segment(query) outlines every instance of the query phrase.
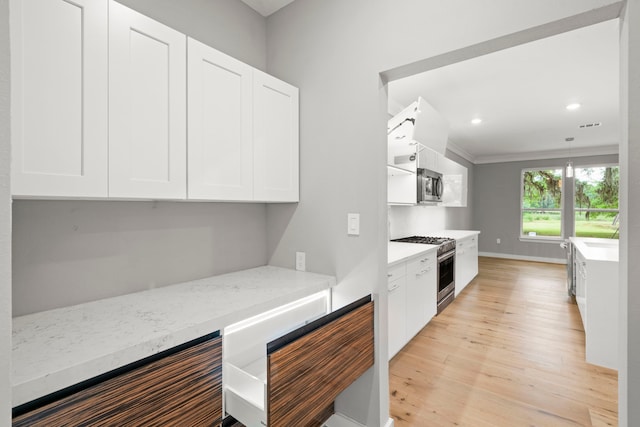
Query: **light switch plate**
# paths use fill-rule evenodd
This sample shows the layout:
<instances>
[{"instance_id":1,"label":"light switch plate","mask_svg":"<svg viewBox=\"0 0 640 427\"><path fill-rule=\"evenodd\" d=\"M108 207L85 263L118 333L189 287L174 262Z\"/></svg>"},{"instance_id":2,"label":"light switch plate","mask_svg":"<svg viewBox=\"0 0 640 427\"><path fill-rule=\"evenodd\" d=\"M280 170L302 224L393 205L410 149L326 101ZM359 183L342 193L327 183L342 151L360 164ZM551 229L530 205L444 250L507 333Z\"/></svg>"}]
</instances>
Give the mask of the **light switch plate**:
<instances>
[{"instance_id":1,"label":"light switch plate","mask_svg":"<svg viewBox=\"0 0 640 427\"><path fill-rule=\"evenodd\" d=\"M347 231L348 235L352 235L356 236L360 234L360 217L359 213L348 213L348 229Z\"/></svg>"}]
</instances>

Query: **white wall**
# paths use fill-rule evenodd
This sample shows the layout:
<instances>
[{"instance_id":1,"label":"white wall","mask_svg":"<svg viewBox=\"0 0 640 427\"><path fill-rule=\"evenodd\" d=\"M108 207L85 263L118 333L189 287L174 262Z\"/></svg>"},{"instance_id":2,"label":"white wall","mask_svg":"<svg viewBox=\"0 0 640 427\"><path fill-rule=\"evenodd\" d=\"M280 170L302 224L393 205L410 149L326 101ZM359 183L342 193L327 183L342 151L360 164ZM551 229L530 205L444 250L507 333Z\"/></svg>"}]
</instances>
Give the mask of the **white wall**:
<instances>
[{"instance_id":1,"label":"white wall","mask_svg":"<svg viewBox=\"0 0 640 427\"><path fill-rule=\"evenodd\" d=\"M377 301L377 363L374 369L338 399L335 407L369 426L385 425L388 415L388 366L386 360L386 246L387 232L386 181L386 135L387 107L386 90L379 77L380 72L596 8L614 2L610 0L539 0L495 0L489 3L466 0L409 0L401 2L390 0L298 0L268 18L267 29L268 71L300 88L301 184L301 201L297 210L276 206L268 206L269 245L270 263L293 267L295 250L304 250L307 254L307 270L336 274L340 284L337 290L339 303L359 294L382 291ZM346 216L347 212L360 212L362 221L360 237L347 237L346 232Z\"/></svg>"},{"instance_id":2,"label":"white wall","mask_svg":"<svg viewBox=\"0 0 640 427\"><path fill-rule=\"evenodd\" d=\"M11 200L9 192L10 148L10 73L8 0L0 0L0 426L9 426L11 413L11 390L10 386L11 360L11 272L10 268L11 252Z\"/></svg>"},{"instance_id":3,"label":"white wall","mask_svg":"<svg viewBox=\"0 0 640 427\"><path fill-rule=\"evenodd\" d=\"M620 224L620 351L621 357L619 373L619 425L623 427L640 425L640 338L640 262L640 179L640 107L640 2L634 0L627 2L622 18L621 45L621 94L622 140L620 148L621 182L621 196L620 205L622 214Z\"/></svg>"}]
</instances>

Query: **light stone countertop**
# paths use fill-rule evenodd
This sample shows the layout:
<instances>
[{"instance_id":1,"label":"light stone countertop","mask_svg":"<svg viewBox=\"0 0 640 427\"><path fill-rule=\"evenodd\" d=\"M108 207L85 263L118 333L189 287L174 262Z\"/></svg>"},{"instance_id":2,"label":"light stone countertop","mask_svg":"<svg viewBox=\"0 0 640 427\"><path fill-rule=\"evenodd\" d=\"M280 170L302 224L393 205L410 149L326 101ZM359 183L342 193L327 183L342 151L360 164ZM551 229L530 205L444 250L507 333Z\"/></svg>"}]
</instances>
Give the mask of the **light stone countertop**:
<instances>
[{"instance_id":1,"label":"light stone countertop","mask_svg":"<svg viewBox=\"0 0 640 427\"><path fill-rule=\"evenodd\" d=\"M615 239L591 238L570 237L570 240L576 248L585 258L586 260L595 261L600 261L619 262L619 242Z\"/></svg>"},{"instance_id":2,"label":"light stone countertop","mask_svg":"<svg viewBox=\"0 0 640 427\"><path fill-rule=\"evenodd\" d=\"M246 270L53 310L13 318L12 363L12 391L14 407L80 382L224 328L230 324L335 286L335 277L269 266Z\"/></svg>"},{"instance_id":3,"label":"light stone countertop","mask_svg":"<svg viewBox=\"0 0 640 427\"><path fill-rule=\"evenodd\" d=\"M432 251L436 251L439 245L433 245L416 243L390 242L388 244L388 266L391 266L407 260L408 259L415 256Z\"/></svg>"},{"instance_id":4,"label":"light stone countertop","mask_svg":"<svg viewBox=\"0 0 640 427\"><path fill-rule=\"evenodd\" d=\"M452 238L457 240L461 240L470 237L474 235L479 235L481 231L473 230L443 230L436 232L432 233L428 233L429 236L440 237L445 237Z\"/></svg>"}]
</instances>

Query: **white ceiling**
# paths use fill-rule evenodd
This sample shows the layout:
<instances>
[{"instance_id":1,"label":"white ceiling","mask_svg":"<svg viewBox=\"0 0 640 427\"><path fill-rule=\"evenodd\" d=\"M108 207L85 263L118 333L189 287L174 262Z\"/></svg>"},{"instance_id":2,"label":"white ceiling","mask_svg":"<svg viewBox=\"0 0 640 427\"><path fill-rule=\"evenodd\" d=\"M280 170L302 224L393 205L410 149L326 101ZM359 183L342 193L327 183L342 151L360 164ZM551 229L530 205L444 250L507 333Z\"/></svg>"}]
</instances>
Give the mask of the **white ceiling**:
<instances>
[{"instance_id":1,"label":"white ceiling","mask_svg":"<svg viewBox=\"0 0 640 427\"><path fill-rule=\"evenodd\" d=\"M241 0L246 4L258 12L262 15L266 17L270 15L285 6L294 1L295 0Z\"/></svg>"},{"instance_id":2,"label":"white ceiling","mask_svg":"<svg viewBox=\"0 0 640 427\"><path fill-rule=\"evenodd\" d=\"M618 20L613 20L444 67L392 82L389 86L390 111L395 112L411 103L421 96L446 118L450 126L450 149L477 163L505 160L558 157L564 154L573 155L616 151L619 140L619 39ZM564 106L576 101L583 106L576 111L568 111ZM580 124L600 122L602 126L579 129ZM475 117L483 118L483 123L473 126L469 121ZM564 140L568 137L576 138L570 143Z\"/></svg>"}]
</instances>

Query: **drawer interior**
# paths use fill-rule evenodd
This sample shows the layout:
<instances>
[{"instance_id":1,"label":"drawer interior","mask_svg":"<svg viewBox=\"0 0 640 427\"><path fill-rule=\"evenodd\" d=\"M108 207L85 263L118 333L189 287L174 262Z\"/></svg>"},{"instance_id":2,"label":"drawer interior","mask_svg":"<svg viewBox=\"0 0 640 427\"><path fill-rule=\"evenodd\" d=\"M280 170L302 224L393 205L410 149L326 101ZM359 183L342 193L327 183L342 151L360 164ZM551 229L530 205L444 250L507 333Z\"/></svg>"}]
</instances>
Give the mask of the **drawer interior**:
<instances>
[{"instance_id":1,"label":"drawer interior","mask_svg":"<svg viewBox=\"0 0 640 427\"><path fill-rule=\"evenodd\" d=\"M223 375L225 412L247 426L266 425L267 393L267 343L313 321L326 314L329 308L328 292L322 292L240 322L225 328L223 338Z\"/></svg>"}]
</instances>

